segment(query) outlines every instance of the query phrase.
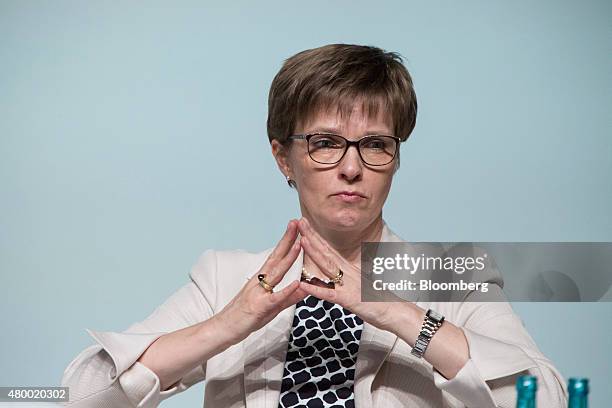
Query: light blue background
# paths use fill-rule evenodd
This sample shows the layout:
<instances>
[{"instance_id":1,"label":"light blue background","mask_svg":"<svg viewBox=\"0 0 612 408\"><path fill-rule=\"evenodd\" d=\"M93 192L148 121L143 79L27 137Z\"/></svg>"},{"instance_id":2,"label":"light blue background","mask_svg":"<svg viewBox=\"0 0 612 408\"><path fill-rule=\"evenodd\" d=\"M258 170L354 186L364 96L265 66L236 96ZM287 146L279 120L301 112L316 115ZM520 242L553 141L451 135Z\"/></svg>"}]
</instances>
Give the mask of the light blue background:
<instances>
[{"instance_id":1,"label":"light blue background","mask_svg":"<svg viewBox=\"0 0 612 408\"><path fill-rule=\"evenodd\" d=\"M354 1L318 2L206 2L0 1L0 247L1 295L0 385L58 385L65 366L92 341L83 329L119 331L143 318L186 281L190 267L205 249L241 248L256 251L275 245L289 218L300 216L295 193L289 189L272 159L265 129L268 87L284 59L302 50L334 42L370 44L401 53L414 79L420 108L416 130L402 149L402 163L383 215L393 230L408 241L612 241L612 148L610 140L612 3L604 1L389 2ZM567 378L574 375L592 378L592 407L604 407L612 398L609 380L612 303L590 304L514 304L534 338ZM162 404L167 407L202 406L202 383Z\"/></svg>"}]
</instances>

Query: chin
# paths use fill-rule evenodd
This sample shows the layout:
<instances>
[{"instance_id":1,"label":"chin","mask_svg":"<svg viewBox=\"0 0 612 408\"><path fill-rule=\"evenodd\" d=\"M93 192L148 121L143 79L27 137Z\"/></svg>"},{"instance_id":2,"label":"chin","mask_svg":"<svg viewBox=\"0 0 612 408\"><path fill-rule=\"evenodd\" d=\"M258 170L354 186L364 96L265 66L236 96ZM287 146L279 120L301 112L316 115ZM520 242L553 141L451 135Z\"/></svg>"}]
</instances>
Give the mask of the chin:
<instances>
[{"instance_id":1,"label":"chin","mask_svg":"<svg viewBox=\"0 0 612 408\"><path fill-rule=\"evenodd\" d=\"M361 212L352 210L342 210L327 219L327 222L330 227L337 230L349 231L359 229L366 223L366 218Z\"/></svg>"}]
</instances>

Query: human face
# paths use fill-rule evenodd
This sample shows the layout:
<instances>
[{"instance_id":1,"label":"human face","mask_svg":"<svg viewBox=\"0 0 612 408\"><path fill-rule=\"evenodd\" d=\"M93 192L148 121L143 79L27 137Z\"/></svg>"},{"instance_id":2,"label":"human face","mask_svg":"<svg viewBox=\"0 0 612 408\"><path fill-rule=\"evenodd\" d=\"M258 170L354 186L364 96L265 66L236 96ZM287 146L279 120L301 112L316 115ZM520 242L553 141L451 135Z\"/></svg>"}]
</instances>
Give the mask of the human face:
<instances>
[{"instance_id":1,"label":"human face","mask_svg":"<svg viewBox=\"0 0 612 408\"><path fill-rule=\"evenodd\" d=\"M382 166L369 166L362 162L355 146L350 147L340 162L330 165L317 163L310 158L306 140L293 140L285 156L275 154L280 167L284 174L290 176L296 183L303 215L309 218L315 223L334 230L343 231L363 230L382 216L382 208L390 190L397 157L389 164ZM297 128L295 133L310 133L318 131L340 134L349 140L357 140L366 135L377 134L393 135L391 125L380 108L378 117L370 119L361 112L360 104L356 104L349 118L342 119L334 114L322 112ZM345 195L340 192L354 192L356 195Z\"/></svg>"}]
</instances>

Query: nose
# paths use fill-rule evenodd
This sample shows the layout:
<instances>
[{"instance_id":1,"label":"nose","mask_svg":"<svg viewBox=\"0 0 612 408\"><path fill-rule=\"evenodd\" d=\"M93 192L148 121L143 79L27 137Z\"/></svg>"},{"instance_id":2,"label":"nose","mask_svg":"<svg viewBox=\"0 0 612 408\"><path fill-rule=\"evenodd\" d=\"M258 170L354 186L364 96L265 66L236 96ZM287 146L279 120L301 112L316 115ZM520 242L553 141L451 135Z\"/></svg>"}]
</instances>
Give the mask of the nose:
<instances>
[{"instance_id":1,"label":"nose","mask_svg":"<svg viewBox=\"0 0 612 408\"><path fill-rule=\"evenodd\" d=\"M355 145L349 147L339 164L340 176L350 182L358 180L361 178L363 171L363 164L357 148Z\"/></svg>"}]
</instances>

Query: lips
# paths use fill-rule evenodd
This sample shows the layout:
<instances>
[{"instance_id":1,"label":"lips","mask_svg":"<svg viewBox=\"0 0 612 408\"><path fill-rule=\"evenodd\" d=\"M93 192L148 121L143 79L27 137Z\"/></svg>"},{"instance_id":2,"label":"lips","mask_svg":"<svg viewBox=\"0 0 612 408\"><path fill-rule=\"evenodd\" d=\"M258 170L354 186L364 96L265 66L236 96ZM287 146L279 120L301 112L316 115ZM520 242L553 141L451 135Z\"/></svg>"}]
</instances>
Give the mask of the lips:
<instances>
[{"instance_id":1,"label":"lips","mask_svg":"<svg viewBox=\"0 0 612 408\"><path fill-rule=\"evenodd\" d=\"M358 192L352 192L344 191L335 194L332 196L346 203L353 203L358 202L365 199L366 197L362 194Z\"/></svg>"},{"instance_id":2,"label":"lips","mask_svg":"<svg viewBox=\"0 0 612 408\"><path fill-rule=\"evenodd\" d=\"M359 192L355 191L343 191L339 192L334 194L334 195L353 196L359 196L357 197L365 198L365 195Z\"/></svg>"}]
</instances>

